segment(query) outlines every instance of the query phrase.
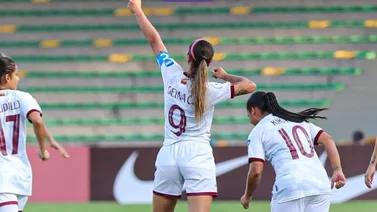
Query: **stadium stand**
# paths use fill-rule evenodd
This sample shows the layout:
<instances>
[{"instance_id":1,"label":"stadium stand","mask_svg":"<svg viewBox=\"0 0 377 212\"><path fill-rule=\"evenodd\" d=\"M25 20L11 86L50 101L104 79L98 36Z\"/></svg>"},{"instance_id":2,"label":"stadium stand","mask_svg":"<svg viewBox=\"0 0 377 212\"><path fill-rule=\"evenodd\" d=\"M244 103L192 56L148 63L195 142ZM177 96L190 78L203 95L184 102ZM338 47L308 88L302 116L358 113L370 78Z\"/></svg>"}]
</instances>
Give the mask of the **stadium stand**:
<instances>
[{"instance_id":1,"label":"stadium stand","mask_svg":"<svg viewBox=\"0 0 377 212\"><path fill-rule=\"evenodd\" d=\"M377 106L374 91L376 76L377 22L376 17L377 7L371 0L322 2L277 0L272 1L244 1L218 1L215 8L209 3L163 3L159 1L148 1L146 11L161 34L171 54L185 67L185 54L190 43L198 37L205 37L216 47L215 65L221 65L231 73L244 75L255 81L260 89L276 92L281 104L291 110L298 110L310 107L330 107L330 111L326 113L330 120L319 123L337 139L346 138L356 126L368 134L372 134L374 119L370 114ZM22 79L20 89L30 92L41 104L47 124L58 140L64 142L108 142L112 141L135 142L159 142L163 140L163 89L159 71L147 42L143 39L135 20L126 8L127 2L122 0L108 0L104 2L93 0L72 1L68 0L0 0L0 17L2 21L0 27L0 49L19 63ZM245 104L246 96L218 105L212 131L214 140L227 140L231 142L244 142L251 128L246 117Z\"/></svg>"}]
</instances>

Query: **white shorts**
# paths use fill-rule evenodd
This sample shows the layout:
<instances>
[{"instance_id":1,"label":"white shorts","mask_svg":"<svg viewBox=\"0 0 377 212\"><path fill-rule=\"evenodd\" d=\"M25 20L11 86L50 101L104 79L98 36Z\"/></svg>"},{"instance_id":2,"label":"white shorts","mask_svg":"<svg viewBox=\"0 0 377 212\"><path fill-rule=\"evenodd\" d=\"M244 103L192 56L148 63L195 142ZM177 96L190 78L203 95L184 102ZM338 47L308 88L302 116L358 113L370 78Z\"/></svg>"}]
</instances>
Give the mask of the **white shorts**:
<instances>
[{"instance_id":1,"label":"white shorts","mask_svg":"<svg viewBox=\"0 0 377 212\"><path fill-rule=\"evenodd\" d=\"M330 208L331 200L331 195L327 194L325 195L320 195L310 196L290 201L282 203L271 203L271 212L329 212Z\"/></svg>"},{"instance_id":2,"label":"white shorts","mask_svg":"<svg viewBox=\"0 0 377 212\"><path fill-rule=\"evenodd\" d=\"M189 141L191 142L184 141L161 147L155 163L156 169L154 181L154 187L153 194L161 196L179 199L185 186L187 196L199 196L203 195L217 197L216 172L216 168L212 150L212 148L209 143Z\"/></svg>"},{"instance_id":3,"label":"white shorts","mask_svg":"<svg viewBox=\"0 0 377 212\"><path fill-rule=\"evenodd\" d=\"M6 193L2 193L1 195L0 193L0 212L12 212L23 211L28 199L28 196L19 195Z\"/></svg>"}]
</instances>

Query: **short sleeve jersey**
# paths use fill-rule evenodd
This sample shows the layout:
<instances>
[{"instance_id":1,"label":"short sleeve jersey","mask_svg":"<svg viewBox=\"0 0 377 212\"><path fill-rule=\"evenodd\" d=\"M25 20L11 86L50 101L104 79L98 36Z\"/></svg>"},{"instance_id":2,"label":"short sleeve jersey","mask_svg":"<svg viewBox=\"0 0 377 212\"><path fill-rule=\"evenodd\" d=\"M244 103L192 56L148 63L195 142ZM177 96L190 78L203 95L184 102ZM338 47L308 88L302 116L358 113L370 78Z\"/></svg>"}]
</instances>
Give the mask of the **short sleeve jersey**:
<instances>
[{"instance_id":1,"label":"short sleeve jersey","mask_svg":"<svg viewBox=\"0 0 377 212\"><path fill-rule=\"evenodd\" d=\"M330 194L330 183L327 174L314 149L314 145L317 145L318 139L323 130L314 124L305 122L299 123L290 122L270 114L263 118L252 130L248 138L248 152L249 162L260 161L264 162L266 160L270 162L275 170L276 176L275 182L272 193L274 202L279 203L289 201L307 196L325 194Z\"/></svg>"},{"instance_id":2,"label":"short sleeve jersey","mask_svg":"<svg viewBox=\"0 0 377 212\"><path fill-rule=\"evenodd\" d=\"M210 133L215 105L234 97L234 87L230 82L224 83L207 82L207 108L201 121L197 122L195 119L195 112L194 101L191 94L191 80L188 78L183 69L173 58L171 58L168 52L161 52L155 57L160 68L164 85L164 105L165 127L165 135L164 144L171 144L180 141L189 140L209 142L210 140Z\"/></svg>"},{"instance_id":3,"label":"short sleeve jersey","mask_svg":"<svg viewBox=\"0 0 377 212\"><path fill-rule=\"evenodd\" d=\"M28 93L15 90L0 90L0 151L1 149L0 158L0 193L11 193L21 195L31 195L32 185L32 175L31 168L26 151L26 145L27 129L26 125L28 116L30 113L35 111L42 114L41 108L35 99Z\"/></svg>"}]
</instances>

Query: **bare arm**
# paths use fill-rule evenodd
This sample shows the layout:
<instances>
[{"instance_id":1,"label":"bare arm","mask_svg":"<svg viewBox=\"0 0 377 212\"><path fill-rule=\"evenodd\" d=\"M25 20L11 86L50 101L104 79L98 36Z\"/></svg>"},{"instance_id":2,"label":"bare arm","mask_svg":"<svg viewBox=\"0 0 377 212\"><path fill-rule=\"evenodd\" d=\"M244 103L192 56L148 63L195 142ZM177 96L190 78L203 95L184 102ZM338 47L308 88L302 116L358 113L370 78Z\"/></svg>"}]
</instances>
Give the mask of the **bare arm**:
<instances>
[{"instance_id":1,"label":"bare arm","mask_svg":"<svg viewBox=\"0 0 377 212\"><path fill-rule=\"evenodd\" d=\"M212 70L212 76L215 78L221 79L228 82L232 83L234 86L234 96L237 96L247 94L252 92L256 90L257 85L252 81L247 79L247 78L241 76L231 75L226 72L222 67L217 67Z\"/></svg>"},{"instance_id":2,"label":"bare arm","mask_svg":"<svg viewBox=\"0 0 377 212\"><path fill-rule=\"evenodd\" d=\"M246 182L245 196L250 197L251 197L257 186L260 182L262 174L264 167L264 163L260 161L256 161L251 163L250 162L249 170Z\"/></svg>"},{"instance_id":3,"label":"bare arm","mask_svg":"<svg viewBox=\"0 0 377 212\"><path fill-rule=\"evenodd\" d=\"M377 142L375 142L374 150L372 155L371 158L370 162L370 166L372 166L376 167L377 163Z\"/></svg>"},{"instance_id":4,"label":"bare arm","mask_svg":"<svg viewBox=\"0 0 377 212\"><path fill-rule=\"evenodd\" d=\"M364 181L366 186L370 189L371 189L373 184L375 172L376 171L377 157L377 142L375 142L374 150L372 154L370 162L367 170L365 174L365 181Z\"/></svg>"},{"instance_id":5,"label":"bare arm","mask_svg":"<svg viewBox=\"0 0 377 212\"><path fill-rule=\"evenodd\" d=\"M146 15L144 13L141 7L141 0L130 0L129 5L130 10L134 13L141 30L148 41L155 55L157 55L162 51L167 51L167 50L159 34L155 28L148 19Z\"/></svg>"},{"instance_id":6,"label":"bare arm","mask_svg":"<svg viewBox=\"0 0 377 212\"><path fill-rule=\"evenodd\" d=\"M318 143L324 145L324 147L328 155L329 160L331 164L333 171L340 170L342 170L342 168L339 154L336 146L334 141L333 141L332 137L327 134L328 133L322 132L318 139Z\"/></svg>"},{"instance_id":7,"label":"bare arm","mask_svg":"<svg viewBox=\"0 0 377 212\"><path fill-rule=\"evenodd\" d=\"M68 153L63 146L62 146L55 140L51 134L47 131L47 138L49 143L51 147L60 152L60 153L64 158L68 158L70 157Z\"/></svg>"},{"instance_id":8,"label":"bare arm","mask_svg":"<svg viewBox=\"0 0 377 212\"><path fill-rule=\"evenodd\" d=\"M39 145L39 150L42 156L42 160L46 151L45 142L46 137L47 139L47 130L42 118L39 112L37 111L33 111L35 112L32 112L28 115L28 119L32 122L34 131L35 134Z\"/></svg>"}]
</instances>

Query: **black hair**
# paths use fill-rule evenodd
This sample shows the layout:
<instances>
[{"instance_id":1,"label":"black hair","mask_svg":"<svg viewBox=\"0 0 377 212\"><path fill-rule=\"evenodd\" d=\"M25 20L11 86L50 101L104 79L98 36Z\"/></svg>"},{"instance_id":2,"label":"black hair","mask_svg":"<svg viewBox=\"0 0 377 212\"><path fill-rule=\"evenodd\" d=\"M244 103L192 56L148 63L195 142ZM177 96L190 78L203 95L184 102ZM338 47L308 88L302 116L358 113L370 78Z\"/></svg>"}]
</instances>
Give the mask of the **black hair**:
<instances>
[{"instance_id":1,"label":"black hair","mask_svg":"<svg viewBox=\"0 0 377 212\"><path fill-rule=\"evenodd\" d=\"M309 119L326 119L328 118L321 116L316 115L322 111L327 110L327 108L310 108L300 112L296 113L287 110L281 107L278 102L274 93L270 92L257 91L252 94L249 98L246 106L248 111L250 111L252 107L256 107L260 109L262 113L266 112L271 113L275 116L279 117L285 120L298 123L304 122L308 122Z\"/></svg>"},{"instance_id":2,"label":"black hair","mask_svg":"<svg viewBox=\"0 0 377 212\"><path fill-rule=\"evenodd\" d=\"M16 63L9 57L2 53L0 53L0 82L3 83L3 78L6 74L10 74L14 72L16 68Z\"/></svg>"},{"instance_id":3,"label":"black hair","mask_svg":"<svg viewBox=\"0 0 377 212\"><path fill-rule=\"evenodd\" d=\"M358 131L354 131L353 136L353 141L356 143L362 140L363 138L364 140L364 133L362 131L356 130Z\"/></svg>"}]
</instances>

